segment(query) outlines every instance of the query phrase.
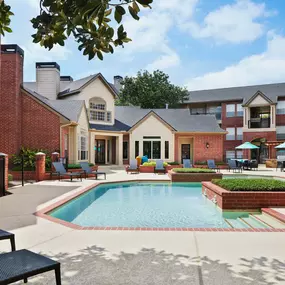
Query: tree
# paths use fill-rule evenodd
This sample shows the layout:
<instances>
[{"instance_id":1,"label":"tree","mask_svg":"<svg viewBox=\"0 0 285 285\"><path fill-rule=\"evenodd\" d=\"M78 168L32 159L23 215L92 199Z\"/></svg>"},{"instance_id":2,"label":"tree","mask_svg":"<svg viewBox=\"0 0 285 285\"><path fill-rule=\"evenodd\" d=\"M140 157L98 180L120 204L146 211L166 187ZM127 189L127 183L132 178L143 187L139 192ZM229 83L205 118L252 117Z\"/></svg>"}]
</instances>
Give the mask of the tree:
<instances>
[{"instance_id":1,"label":"tree","mask_svg":"<svg viewBox=\"0 0 285 285\"><path fill-rule=\"evenodd\" d=\"M139 20L140 7L149 7L153 0L39 0L40 14L31 20L36 33L32 35L34 43L38 43L46 48L51 49L57 44L64 46L66 39L72 36L78 44L78 49L83 51L83 55L88 55L90 60L96 56L103 61L103 53L114 53L114 47L121 46L131 41L128 37L123 25L121 24L118 28L114 28L116 23L120 24L123 18L126 14L126 8L131 16L136 20ZM5 35L5 32L12 32L10 25L13 14L10 6L5 3L5 0L0 0L0 35ZM116 22L112 21L113 16Z\"/></svg>"},{"instance_id":2,"label":"tree","mask_svg":"<svg viewBox=\"0 0 285 285\"><path fill-rule=\"evenodd\" d=\"M152 73L147 72L149 71L138 72L136 77L125 77L122 83L122 88L119 95L119 98L116 103L117 105L126 106L128 105L139 106L142 108L165 108L167 103L171 107L175 107L184 101L188 95L188 91L184 88L179 87L174 85L170 83L168 75L161 71L157 70Z\"/></svg>"}]
</instances>

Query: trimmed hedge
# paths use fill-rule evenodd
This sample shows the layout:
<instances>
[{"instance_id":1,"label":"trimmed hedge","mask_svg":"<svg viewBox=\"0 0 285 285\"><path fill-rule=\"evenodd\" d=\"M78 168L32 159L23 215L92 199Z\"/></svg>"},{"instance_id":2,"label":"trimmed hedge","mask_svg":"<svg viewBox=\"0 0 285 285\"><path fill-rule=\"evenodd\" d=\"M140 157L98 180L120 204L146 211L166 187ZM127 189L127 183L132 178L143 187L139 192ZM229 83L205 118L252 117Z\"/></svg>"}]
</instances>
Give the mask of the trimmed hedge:
<instances>
[{"instance_id":1,"label":"trimmed hedge","mask_svg":"<svg viewBox=\"0 0 285 285\"><path fill-rule=\"evenodd\" d=\"M68 169L81 169L81 165L79 164L68 164ZM89 163L90 168L91 167L95 165L93 163Z\"/></svg>"},{"instance_id":2,"label":"trimmed hedge","mask_svg":"<svg viewBox=\"0 0 285 285\"><path fill-rule=\"evenodd\" d=\"M212 182L213 183L229 191L263 191L267 192L272 191L285 191L285 182L279 180L269 179L246 179L238 178L236 179L213 179Z\"/></svg>"},{"instance_id":3,"label":"trimmed hedge","mask_svg":"<svg viewBox=\"0 0 285 285\"><path fill-rule=\"evenodd\" d=\"M156 166L156 162L154 161L150 161L152 162L147 162L143 163L143 166L154 166L155 167ZM165 167L169 164L165 162L163 164L164 168Z\"/></svg>"},{"instance_id":4,"label":"trimmed hedge","mask_svg":"<svg viewBox=\"0 0 285 285\"><path fill-rule=\"evenodd\" d=\"M172 169L173 172L178 173L215 173L215 171L209 169L197 168L176 168Z\"/></svg>"},{"instance_id":5,"label":"trimmed hedge","mask_svg":"<svg viewBox=\"0 0 285 285\"><path fill-rule=\"evenodd\" d=\"M207 165L207 161L197 161L196 160L195 165ZM217 166L220 165L224 165L228 163L222 162L215 162L216 167Z\"/></svg>"}]
</instances>

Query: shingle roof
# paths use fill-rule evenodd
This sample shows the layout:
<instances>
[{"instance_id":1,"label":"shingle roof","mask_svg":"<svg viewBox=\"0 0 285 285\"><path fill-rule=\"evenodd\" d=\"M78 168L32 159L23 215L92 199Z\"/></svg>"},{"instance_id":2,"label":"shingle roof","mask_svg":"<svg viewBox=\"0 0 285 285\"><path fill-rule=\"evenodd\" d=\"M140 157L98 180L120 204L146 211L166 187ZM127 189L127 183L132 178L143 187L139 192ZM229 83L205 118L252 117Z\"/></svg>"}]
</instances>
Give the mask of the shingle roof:
<instances>
[{"instance_id":1,"label":"shingle roof","mask_svg":"<svg viewBox=\"0 0 285 285\"><path fill-rule=\"evenodd\" d=\"M60 114L69 120L72 121L78 122L79 117L83 106L84 106L84 101L82 100L63 100L65 101L57 100L50 100L47 98L28 88L26 84L24 83L23 89L29 93L31 95L40 101Z\"/></svg>"},{"instance_id":2,"label":"shingle roof","mask_svg":"<svg viewBox=\"0 0 285 285\"><path fill-rule=\"evenodd\" d=\"M156 114L167 123L174 129L179 132L201 132L220 133L225 131L220 128L214 115L191 115L188 109L141 109L138 107L116 107L115 111L116 113L116 121L114 126L100 125L91 125L90 127L97 130L116 131L127 131L130 129L138 122L150 113L153 112Z\"/></svg>"},{"instance_id":3,"label":"shingle roof","mask_svg":"<svg viewBox=\"0 0 285 285\"><path fill-rule=\"evenodd\" d=\"M216 89L204 90L194 91L190 91L188 100L184 102L187 103L220 102L226 101L237 100L241 100L246 101L258 91L260 91L263 93L275 103L277 102L278 97L282 97L285 96L285 83L277 83L275 84L258 85L250 86L236 87Z\"/></svg>"}]
</instances>

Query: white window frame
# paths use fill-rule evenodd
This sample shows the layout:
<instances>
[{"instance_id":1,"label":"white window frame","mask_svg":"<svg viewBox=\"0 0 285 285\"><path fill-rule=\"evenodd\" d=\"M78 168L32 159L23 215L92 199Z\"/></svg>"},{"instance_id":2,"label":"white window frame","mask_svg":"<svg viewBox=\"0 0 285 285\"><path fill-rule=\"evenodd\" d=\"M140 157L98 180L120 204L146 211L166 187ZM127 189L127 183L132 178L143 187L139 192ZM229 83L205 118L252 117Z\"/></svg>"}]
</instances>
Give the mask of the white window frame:
<instances>
[{"instance_id":1,"label":"white window frame","mask_svg":"<svg viewBox=\"0 0 285 285\"><path fill-rule=\"evenodd\" d=\"M78 159L79 161L84 160L88 160L88 154L89 156L88 147L89 147L88 142L88 132L84 130L81 130L79 135L78 136Z\"/></svg>"},{"instance_id":2,"label":"white window frame","mask_svg":"<svg viewBox=\"0 0 285 285\"><path fill-rule=\"evenodd\" d=\"M237 104L237 114L235 114L239 117L243 117L243 111L244 113L243 109L242 104Z\"/></svg>"},{"instance_id":3,"label":"white window frame","mask_svg":"<svg viewBox=\"0 0 285 285\"><path fill-rule=\"evenodd\" d=\"M89 113L90 121L107 122L111 122L112 120L112 112L108 111L107 110L106 103L103 99L99 98L91 98L89 102Z\"/></svg>"},{"instance_id":4,"label":"white window frame","mask_svg":"<svg viewBox=\"0 0 285 285\"><path fill-rule=\"evenodd\" d=\"M236 104L226 104L226 117L235 117L236 115L235 108Z\"/></svg>"},{"instance_id":5,"label":"white window frame","mask_svg":"<svg viewBox=\"0 0 285 285\"><path fill-rule=\"evenodd\" d=\"M230 160L231 159L235 159L235 157L236 155L234 150L227 150L226 153L226 161ZM231 155L227 155L230 153L231 153Z\"/></svg>"},{"instance_id":6,"label":"white window frame","mask_svg":"<svg viewBox=\"0 0 285 285\"><path fill-rule=\"evenodd\" d=\"M243 128L241 127L237 127L236 130L236 140L243 140Z\"/></svg>"},{"instance_id":7,"label":"white window frame","mask_svg":"<svg viewBox=\"0 0 285 285\"><path fill-rule=\"evenodd\" d=\"M276 112L277 116L279 114L285 114L285 101L278 101L277 106Z\"/></svg>"}]
</instances>

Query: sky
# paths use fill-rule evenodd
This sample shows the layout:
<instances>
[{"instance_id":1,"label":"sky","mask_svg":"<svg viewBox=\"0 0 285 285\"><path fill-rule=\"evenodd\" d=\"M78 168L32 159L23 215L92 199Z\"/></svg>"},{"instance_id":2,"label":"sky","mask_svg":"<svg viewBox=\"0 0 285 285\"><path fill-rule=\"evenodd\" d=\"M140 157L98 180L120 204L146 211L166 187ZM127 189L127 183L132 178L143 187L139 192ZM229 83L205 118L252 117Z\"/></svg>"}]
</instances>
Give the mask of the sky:
<instances>
[{"instance_id":1,"label":"sky","mask_svg":"<svg viewBox=\"0 0 285 285\"><path fill-rule=\"evenodd\" d=\"M105 55L104 62L97 59L89 61L87 57L82 55L73 39L69 39L64 47L57 46L49 52L37 44L33 44L31 36L34 32L30 21L39 11L39 0L5 0L7 4L11 5L15 15L12 19L13 34L8 34L1 42L17 44L25 50L25 64L24 81L35 81L35 62L41 61L55 61L61 66L61 75L70 75L76 79L100 72L112 83L114 75L129 76L135 76L138 71L143 70L153 71L159 69L168 74L172 83L194 90L272 83L285 81L285 0L153 0L152 9L142 9L141 18L137 21L128 16L124 20L124 26L132 42L115 49L115 54Z\"/></svg>"}]
</instances>

